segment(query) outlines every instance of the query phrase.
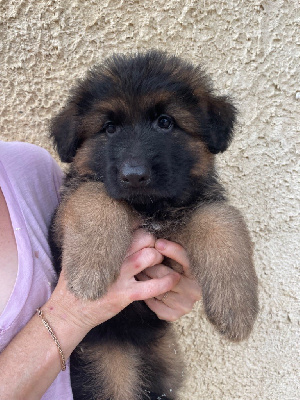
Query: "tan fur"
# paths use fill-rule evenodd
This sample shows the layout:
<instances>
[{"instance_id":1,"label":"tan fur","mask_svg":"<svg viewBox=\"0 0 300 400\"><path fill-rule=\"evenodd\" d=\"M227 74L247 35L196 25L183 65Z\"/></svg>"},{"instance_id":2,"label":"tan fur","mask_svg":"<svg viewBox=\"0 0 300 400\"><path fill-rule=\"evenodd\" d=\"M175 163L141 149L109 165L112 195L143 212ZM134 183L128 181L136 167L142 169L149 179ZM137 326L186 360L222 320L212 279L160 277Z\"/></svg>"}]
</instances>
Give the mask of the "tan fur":
<instances>
[{"instance_id":1,"label":"tan fur","mask_svg":"<svg viewBox=\"0 0 300 400\"><path fill-rule=\"evenodd\" d=\"M139 384L141 377L141 361L138 349L131 345L107 344L98 344L87 347L82 345L82 356L89 361L89 372L92 377L97 376L102 383L101 387L98 387L97 382L92 380L93 384L92 387L95 394L95 399L100 400L114 399L115 400L128 400L139 399ZM78 353L80 357L80 349Z\"/></svg>"},{"instance_id":2,"label":"tan fur","mask_svg":"<svg viewBox=\"0 0 300 400\"><path fill-rule=\"evenodd\" d=\"M87 113L82 119L81 126L82 131L85 132L85 137L90 137L93 135L98 133L102 130L103 126L107 122L107 114L112 111L116 113L122 112L128 114L129 111L128 106L123 99L112 99L109 101L104 101L94 104L92 110Z\"/></svg>"},{"instance_id":3,"label":"tan fur","mask_svg":"<svg viewBox=\"0 0 300 400\"><path fill-rule=\"evenodd\" d=\"M161 103L164 104L168 104L173 101L171 93L166 91L165 92L162 88L160 91L149 93L145 96L141 96L140 103L145 111L146 111L156 105Z\"/></svg>"},{"instance_id":4,"label":"tan fur","mask_svg":"<svg viewBox=\"0 0 300 400\"><path fill-rule=\"evenodd\" d=\"M80 128L81 136L86 139L100 132L102 129L106 121L105 119L105 115L100 113L98 110L93 110L83 118L80 124Z\"/></svg>"},{"instance_id":5,"label":"tan fur","mask_svg":"<svg viewBox=\"0 0 300 400\"><path fill-rule=\"evenodd\" d=\"M189 142L189 146L193 152L197 155L197 162L196 162L194 167L191 172L192 175L205 177L206 176L213 171L214 166L214 162L215 156L209 152L203 142L202 142L195 138L190 138Z\"/></svg>"},{"instance_id":6,"label":"tan fur","mask_svg":"<svg viewBox=\"0 0 300 400\"><path fill-rule=\"evenodd\" d=\"M105 293L109 285L116 279L121 265L131 241L133 227L135 218L133 213L125 203L114 201L106 194L102 183L84 182L70 196L66 196L62 202L56 218L55 229L60 238L63 233L63 243L62 266L65 270L70 289L78 296L87 299L97 299ZM63 232L59 231L62 226Z\"/></svg>"},{"instance_id":7,"label":"tan fur","mask_svg":"<svg viewBox=\"0 0 300 400\"><path fill-rule=\"evenodd\" d=\"M77 357L82 357L89 362L86 370L91 380L91 388L95 394L95 399L100 400L114 399L115 400L140 400L145 394L141 388L141 382L146 386L153 371L149 370L149 365L155 366L159 363L170 372L165 375L163 393L170 398L174 399L183 380L183 371L184 367L182 359L175 335L172 327L169 325L164 334L155 344L150 344L147 350L147 354L148 370L145 366L144 354L140 351L138 347L124 343L120 344L116 343L95 344L87 346L83 344L78 347L77 351ZM155 386L155 382L151 384Z\"/></svg>"},{"instance_id":8,"label":"tan fur","mask_svg":"<svg viewBox=\"0 0 300 400\"><path fill-rule=\"evenodd\" d=\"M176 116L176 120L179 124L182 129L189 133L193 135L198 131L198 128L199 124L194 115L189 111L178 104L171 101L167 106L166 111L167 114L174 115Z\"/></svg>"},{"instance_id":9,"label":"tan fur","mask_svg":"<svg viewBox=\"0 0 300 400\"><path fill-rule=\"evenodd\" d=\"M74 156L73 164L75 168L81 176L82 175L89 174L93 174L92 170L90 169L89 164L91 158L92 146L88 146L84 143L81 148L77 151L75 158Z\"/></svg>"},{"instance_id":10,"label":"tan fur","mask_svg":"<svg viewBox=\"0 0 300 400\"><path fill-rule=\"evenodd\" d=\"M205 310L209 319L223 335L234 341L245 339L251 332L258 310L258 306L256 293L257 289L257 279L252 260L252 247L248 231L242 216L235 208L225 203L215 203L199 207L181 232L174 235L173 239L182 244L186 249L190 258L193 275L197 278L201 285Z\"/></svg>"}]
</instances>

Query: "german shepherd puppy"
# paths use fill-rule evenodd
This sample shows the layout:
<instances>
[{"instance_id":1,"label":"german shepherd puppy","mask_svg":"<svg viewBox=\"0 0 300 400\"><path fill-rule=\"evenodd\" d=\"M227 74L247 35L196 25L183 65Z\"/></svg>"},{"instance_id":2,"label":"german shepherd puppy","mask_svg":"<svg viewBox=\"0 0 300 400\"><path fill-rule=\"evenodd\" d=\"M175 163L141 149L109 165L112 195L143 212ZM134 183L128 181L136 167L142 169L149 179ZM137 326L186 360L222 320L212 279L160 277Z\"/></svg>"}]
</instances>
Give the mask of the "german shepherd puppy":
<instances>
[{"instance_id":1,"label":"german shepherd puppy","mask_svg":"<svg viewBox=\"0 0 300 400\"><path fill-rule=\"evenodd\" d=\"M187 250L193 275L201 285L205 312L209 320L221 334L234 342L248 338L258 312L257 279L252 260L252 247L247 228L241 214L229 204L215 171L215 155L226 150L232 140L236 111L227 97L216 96L208 79L200 67L192 65L176 57L156 51L131 56L116 55L95 67L73 89L66 105L52 122L51 134L62 162L71 163L64 185L61 203L54 216L50 240L57 270L64 266L70 290L78 297L92 300L101 297L118 275L120 267L130 244L136 221L158 238L165 238L179 243ZM161 320L142 302L135 302L115 317L92 330L71 356L71 376L75 399L119 400L176 399L182 380L183 361L174 349L175 340L170 324Z\"/></svg>"}]
</instances>

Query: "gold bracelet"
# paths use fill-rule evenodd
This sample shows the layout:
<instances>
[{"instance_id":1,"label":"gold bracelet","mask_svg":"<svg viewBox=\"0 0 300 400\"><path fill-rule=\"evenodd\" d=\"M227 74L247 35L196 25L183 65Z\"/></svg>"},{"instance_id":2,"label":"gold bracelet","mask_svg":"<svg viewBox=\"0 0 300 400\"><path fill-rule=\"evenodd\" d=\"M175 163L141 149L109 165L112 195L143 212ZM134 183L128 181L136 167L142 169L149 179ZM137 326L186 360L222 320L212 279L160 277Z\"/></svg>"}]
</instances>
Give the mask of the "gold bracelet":
<instances>
[{"instance_id":1,"label":"gold bracelet","mask_svg":"<svg viewBox=\"0 0 300 400\"><path fill-rule=\"evenodd\" d=\"M61 367L62 371L65 371L66 369L66 364L64 355L62 349L58 340L56 336L53 331L48 322L44 317L42 310L39 308L38 307L37 312L38 316L41 318L44 325L50 334L54 341L57 347L60 354L61 360Z\"/></svg>"}]
</instances>

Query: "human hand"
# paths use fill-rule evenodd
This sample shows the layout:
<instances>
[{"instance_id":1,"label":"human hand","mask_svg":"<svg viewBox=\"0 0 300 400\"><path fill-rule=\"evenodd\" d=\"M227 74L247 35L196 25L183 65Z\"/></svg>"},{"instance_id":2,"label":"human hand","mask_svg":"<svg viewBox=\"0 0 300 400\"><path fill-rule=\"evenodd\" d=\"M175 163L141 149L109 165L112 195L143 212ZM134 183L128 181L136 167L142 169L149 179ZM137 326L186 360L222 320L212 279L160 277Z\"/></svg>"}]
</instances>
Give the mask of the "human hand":
<instances>
[{"instance_id":1,"label":"human hand","mask_svg":"<svg viewBox=\"0 0 300 400\"><path fill-rule=\"evenodd\" d=\"M156 313L159 318L169 321L174 321L191 311L196 301L201 300L201 288L195 279L191 276L187 254L183 247L176 243L168 241L164 239L158 239L155 244L155 248L159 251L161 255L165 256L175 261L182 266L183 272L180 277L180 280L175 284L173 288L162 295L156 296L150 299L146 299L145 302L152 311ZM137 275L138 279L145 282L154 279L161 278L170 273L171 268L161 264L149 267Z\"/></svg>"},{"instance_id":2,"label":"human hand","mask_svg":"<svg viewBox=\"0 0 300 400\"><path fill-rule=\"evenodd\" d=\"M98 300L92 301L76 298L74 294L69 291L67 287L67 283L63 270L60 276L56 287L51 297L51 304L55 304L59 309L60 315L65 315L65 318L80 328L88 331L97 325L113 317L132 302L138 300L144 300L159 296L169 291L176 285L181 275L170 269L159 276L153 276L153 279L136 281L135 276L145 269L154 266L165 268L161 263L164 257L162 252L155 248L155 238L150 234L140 229L134 233L132 244L121 267L119 276L115 282L110 286L107 293Z\"/></svg>"}]
</instances>

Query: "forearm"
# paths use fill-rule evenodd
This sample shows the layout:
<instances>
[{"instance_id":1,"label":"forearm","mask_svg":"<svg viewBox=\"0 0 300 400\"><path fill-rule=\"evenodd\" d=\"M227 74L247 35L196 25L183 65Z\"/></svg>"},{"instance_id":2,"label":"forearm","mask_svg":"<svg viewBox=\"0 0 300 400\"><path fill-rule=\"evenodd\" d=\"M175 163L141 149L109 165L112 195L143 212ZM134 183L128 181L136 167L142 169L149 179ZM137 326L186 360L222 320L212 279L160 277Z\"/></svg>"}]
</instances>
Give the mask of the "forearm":
<instances>
[{"instance_id":1,"label":"forearm","mask_svg":"<svg viewBox=\"0 0 300 400\"><path fill-rule=\"evenodd\" d=\"M61 357L55 342L37 314L36 314L22 330L14 338L0 355L0 400L33 400L40 399L61 370ZM76 298L68 289L62 273L58 284L47 303L41 307L44 317L48 322L59 342L66 360L68 359L72 352L92 327L110 318L118 311L107 298L99 299L91 308L91 304Z\"/></svg>"},{"instance_id":2,"label":"forearm","mask_svg":"<svg viewBox=\"0 0 300 400\"><path fill-rule=\"evenodd\" d=\"M13 400L31 400L40 399L50 385L54 380L61 369L61 358L57 347L53 339L43 324L37 313L10 343L0 356L0 399L4 400L8 399ZM42 307L44 311L45 316L59 341L66 360L79 342L82 340L86 333L84 329L76 327L61 315L59 310L54 308L52 315L46 311L53 305L51 300Z\"/></svg>"}]
</instances>

